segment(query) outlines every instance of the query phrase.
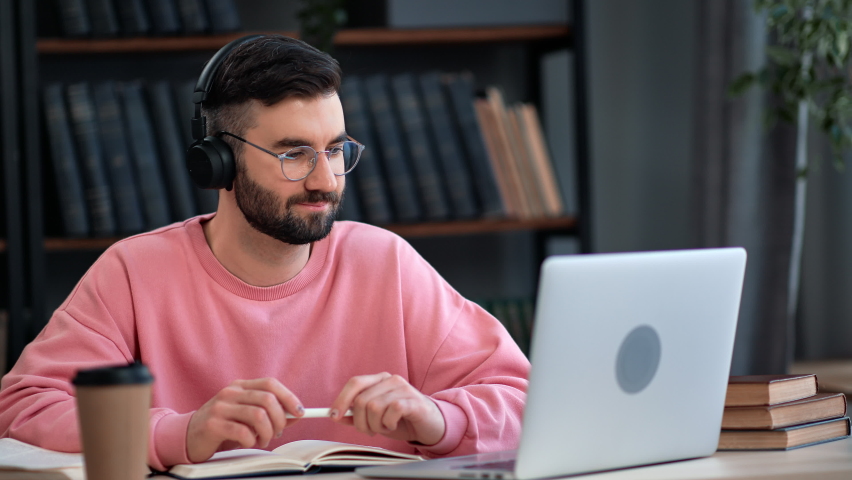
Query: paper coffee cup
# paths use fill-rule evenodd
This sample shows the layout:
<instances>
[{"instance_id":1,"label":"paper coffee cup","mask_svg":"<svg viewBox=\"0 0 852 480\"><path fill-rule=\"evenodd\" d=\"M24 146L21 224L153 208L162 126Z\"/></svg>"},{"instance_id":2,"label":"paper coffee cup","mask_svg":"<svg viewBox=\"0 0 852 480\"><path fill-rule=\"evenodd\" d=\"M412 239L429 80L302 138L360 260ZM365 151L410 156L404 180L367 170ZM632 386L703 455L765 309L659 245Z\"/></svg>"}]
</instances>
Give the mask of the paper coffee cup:
<instances>
[{"instance_id":1,"label":"paper coffee cup","mask_svg":"<svg viewBox=\"0 0 852 480\"><path fill-rule=\"evenodd\" d=\"M150 402L152 377L147 367L138 363L79 371L74 380L82 446L87 480L113 480L117 479L142 480L148 475L147 458Z\"/></svg>"}]
</instances>

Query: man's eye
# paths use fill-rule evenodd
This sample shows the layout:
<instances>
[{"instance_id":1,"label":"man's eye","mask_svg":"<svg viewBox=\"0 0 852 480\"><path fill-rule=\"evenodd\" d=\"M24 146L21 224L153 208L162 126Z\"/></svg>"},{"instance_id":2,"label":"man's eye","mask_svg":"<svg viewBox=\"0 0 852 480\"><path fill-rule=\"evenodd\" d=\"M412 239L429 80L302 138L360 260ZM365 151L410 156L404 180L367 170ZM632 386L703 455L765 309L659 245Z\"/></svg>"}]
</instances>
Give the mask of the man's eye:
<instances>
[{"instance_id":1,"label":"man's eye","mask_svg":"<svg viewBox=\"0 0 852 480\"><path fill-rule=\"evenodd\" d=\"M297 149L286 152L284 155L285 158L292 160L302 160L307 158L307 153L302 150Z\"/></svg>"},{"instance_id":2,"label":"man's eye","mask_svg":"<svg viewBox=\"0 0 852 480\"><path fill-rule=\"evenodd\" d=\"M335 146L337 147L332 147L329 151L330 155L338 155L342 153L343 151L343 147L341 146Z\"/></svg>"}]
</instances>

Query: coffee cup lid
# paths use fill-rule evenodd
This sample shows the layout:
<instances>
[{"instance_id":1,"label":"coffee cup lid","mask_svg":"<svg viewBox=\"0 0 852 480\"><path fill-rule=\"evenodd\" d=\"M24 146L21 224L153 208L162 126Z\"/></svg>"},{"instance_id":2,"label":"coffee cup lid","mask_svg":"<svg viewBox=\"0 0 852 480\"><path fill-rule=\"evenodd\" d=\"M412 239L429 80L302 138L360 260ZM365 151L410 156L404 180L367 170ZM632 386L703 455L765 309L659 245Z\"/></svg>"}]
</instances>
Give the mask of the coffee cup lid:
<instances>
[{"instance_id":1,"label":"coffee cup lid","mask_svg":"<svg viewBox=\"0 0 852 480\"><path fill-rule=\"evenodd\" d=\"M93 369L79 370L72 383L78 386L96 386L109 385L132 384L148 384L153 382L153 378L148 368L144 364L138 363L127 364L103 367Z\"/></svg>"}]
</instances>

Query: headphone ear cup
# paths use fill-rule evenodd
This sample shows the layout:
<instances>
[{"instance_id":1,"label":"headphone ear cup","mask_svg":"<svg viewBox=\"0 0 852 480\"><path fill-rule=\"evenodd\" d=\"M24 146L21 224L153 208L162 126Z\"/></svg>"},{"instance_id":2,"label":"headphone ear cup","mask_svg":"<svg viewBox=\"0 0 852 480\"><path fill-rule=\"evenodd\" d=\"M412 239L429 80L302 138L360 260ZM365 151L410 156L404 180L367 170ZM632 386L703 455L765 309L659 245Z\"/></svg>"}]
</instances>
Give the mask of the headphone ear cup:
<instances>
[{"instance_id":1,"label":"headphone ear cup","mask_svg":"<svg viewBox=\"0 0 852 480\"><path fill-rule=\"evenodd\" d=\"M207 136L201 141L193 145L187 150L186 165L191 178L196 185L203 189L231 189L236 171L233 152L228 144L219 137Z\"/></svg>"}]
</instances>

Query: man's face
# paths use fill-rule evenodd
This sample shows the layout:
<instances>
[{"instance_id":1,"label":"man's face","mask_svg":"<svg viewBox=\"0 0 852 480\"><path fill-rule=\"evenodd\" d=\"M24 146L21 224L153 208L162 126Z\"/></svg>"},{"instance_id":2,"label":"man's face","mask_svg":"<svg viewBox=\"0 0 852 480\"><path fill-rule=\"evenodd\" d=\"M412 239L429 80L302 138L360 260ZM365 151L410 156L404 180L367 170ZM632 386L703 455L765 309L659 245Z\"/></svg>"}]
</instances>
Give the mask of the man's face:
<instances>
[{"instance_id":1,"label":"man's face","mask_svg":"<svg viewBox=\"0 0 852 480\"><path fill-rule=\"evenodd\" d=\"M250 225L258 231L285 243L302 245L323 239L329 234L342 199L345 185L344 177L332 173L325 154L319 153L316 168L305 178L294 182L284 177L278 158L245 144L234 183L234 191L237 204ZM257 104L253 106L254 127L245 132L245 139L280 155L296 146L309 146L318 151L327 150L345 140L345 128L342 108L338 95L327 97L286 99L273 106L267 107Z\"/></svg>"}]
</instances>

